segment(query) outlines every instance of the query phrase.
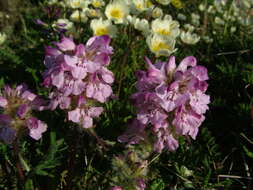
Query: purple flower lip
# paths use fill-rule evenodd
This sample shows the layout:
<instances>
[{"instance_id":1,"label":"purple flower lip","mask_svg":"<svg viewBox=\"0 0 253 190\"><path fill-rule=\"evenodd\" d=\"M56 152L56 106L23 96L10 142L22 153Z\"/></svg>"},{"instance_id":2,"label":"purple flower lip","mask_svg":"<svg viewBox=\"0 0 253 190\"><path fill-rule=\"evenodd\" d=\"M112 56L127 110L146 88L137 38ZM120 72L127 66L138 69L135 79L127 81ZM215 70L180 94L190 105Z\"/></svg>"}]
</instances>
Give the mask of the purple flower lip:
<instances>
[{"instance_id":1,"label":"purple flower lip","mask_svg":"<svg viewBox=\"0 0 253 190\"><path fill-rule=\"evenodd\" d=\"M21 119L23 119L25 117L27 110L28 112L28 108L27 104L23 104L19 106L17 112L17 116Z\"/></svg>"},{"instance_id":2,"label":"purple flower lip","mask_svg":"<svg viewBox=\"0 0 253 190\"><path fill-rule=\"evenodd\" d=\"M47 24L40 19L36 19L34 22L39 25L45 26L49 26Z\"/></svg>"}]
</instances>

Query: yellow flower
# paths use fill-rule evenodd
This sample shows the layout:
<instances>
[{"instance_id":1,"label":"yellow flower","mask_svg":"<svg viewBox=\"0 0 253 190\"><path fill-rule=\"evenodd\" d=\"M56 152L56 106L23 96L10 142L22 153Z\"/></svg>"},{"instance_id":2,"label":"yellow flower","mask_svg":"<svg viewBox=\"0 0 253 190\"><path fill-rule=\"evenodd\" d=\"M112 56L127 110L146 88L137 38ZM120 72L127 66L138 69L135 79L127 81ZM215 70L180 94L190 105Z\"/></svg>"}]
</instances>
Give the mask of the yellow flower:
<instances>
[{"instance_id":1,"label":"yellow flower","mask_svg":"<svg viewBox=\"0 0 253 190\"><path fill-rule=\"evenodd\" d=\"M99 8L105 5L104 1L102 0L92 0L92 6L96 8Z\"/></svg>"},{"instance_id":2,"label":"yellow flower","mask_svg":"<svg viewBox=\"0 0 253 190\"><path fill-rule=\"evenodd\" d=\"M182 30L180 37L182 41L183 42L187 44L188 44L192 45L197 43L200 39L200 38L197 34L193 33L193 34L188 31L187 32L183 31Z\"/></svg>"},{"instance_id":3,"label":"yellow flower","mask_svg":"<svg viewBox=\"0 0 253 190\"><path fill-rule=\"evenodd\" d=\"M102 18L98 19L93 19L90 24L91 29L93 30L93 34L97 36L104 35L109 35L111 37L115 37L117 32L117 30L116 26L112 25L111 21L109 20L102 20Z\"/></svg>"},{"instance_id":4,"label":"yellow flower","mask_svg":"<svg viewBox=\"0 0 253 190\"><path fill-rule=\"evenodd\" d=\"M150 0L132 0L131 3L132 13L135 14L139 14L141 12L147 11L151 11L154 7L154 6Z\"/></svg>"},{"instance_id":5,"label":"yellow flower","mask_svg":"<svg viewBox=\"0 0 253 190\"><path fill-rule=\"evenodd\" d=\"M167 5L172 1L170 0L156 0L159 4L166 5Z\"/></svg>"},{"instance_id":6,"label":"yellow flower","mask_svg":"<svg viewBox=\"0 0 253 190\"><path fill-rule=\"evenodd\" d=\"M164 36L165 37L176 38L179 34L180 32L179 27L179 23L177 21L173 21L171 16L169 15L165 15L165 17L163 19L159 18L152 21L151 26L153 33Z\"/></svg>"},{"instance_id":7,"label":"yellow flower","mask_svg":"<svg viewBox=\"0 0 253 190\"><path fill-rule=\"evenodd\" d=\"M81 22L85 23L88 19L85 14L84 12L77 10L75 11L71 14L70 19L71 20L75 22Z\"/></svg>"},{"instance_id":8,"label":"yellow flower","mask_svg":"<svg viewBox=\"0 0 253 190\"><path fill-rule=\"evenodd\" d=\"M149 0L147 0L147 7L149 8L153 8L154 6L154 4Z\"/></svg>"},{"instance_id":9,"label":"yellow flower","mask_svg":"<svg viewBox=\"0 0 253 190\"><path fill-rule=\"evenodd\" d=\"M112 20L117 24L127 23L126 17L128 16L129 12L129 8L126 4L125 1L121 0L115 0L111 3L110 3L106 6L105 13L106 17L111 20Z\"/></svg>"},{"instance_id":10,"label":"yellow flower","mask_svg":"<svg viewBox=\"0 0 253 190\"><path fill-rule=\"evenodd\" d=\"M84 0L66 0L66 4L70 7L75 9L78 8L84 8L88 7L88 6L90 3L90 1Z\"/></svg>"},{"instance_id":11,"label":"yellow flower","mask_svg":"<svg viewBox=\"0 0 253 190\"><path fill-rule=\"evenodd\" d=\"M150 30L148 21L145 19L141 19L137 18L135 19L133 24L135 29L141 31L145 37L146 36L149 34Z\"/></svg>"},{"instance_id":12,"label":"yellow flower","mask_svg":"<svg viewBox=\"0 0 253 190\"><path fill-rule=\"evenodd\" d=\"M175 40L171 38L166 38L162 36L155 34L154 34L147 37L147 43L150 49L157 57L162 56L168 56L175 51L176 51L175 46Z\"/></svg>"},{"instance_id":13,"label":"yellow flower","mask_svg":"<svg viewBox=\"0 0 253 190\"><path fill-rule=\"evenodd\" d=\"M99 9L98 9L87 8L83 9L83 13L84 11L85 13L88 17L94 17L92 18L96 17L100 17L102 14Z\"/></svg>"},{"instance_id":14,"label":"yellow flower","mask_svg":"<svg viewBox=\"0 0 253 190\"><path fill-rule=\"evenodd\" d=\"M6 41L7 37L8 36L4 33L0 33L0 45L1 45Z\"/></svg>"},{"instance_id":15,"label":"yellow flower","mask_svg":"<svg viewBox=\"0 0 253 190\"><path fill-rule=\"evenodd\" d=\"M157 7L153 9L152 12L152 17L154 18L158 18L163 16L163 12L161 8Z\"/></svg>"},{"instance_id":16,"label":"yellow flower","mask_svg":"<svg viewBox=\"0 0 253 190\"><path fill-rule=\"evenodd\" d=\"M181 0L171 0L172 5L176 8L179 9L183 8L183 4Z\"/></svg>"}]
</instances>

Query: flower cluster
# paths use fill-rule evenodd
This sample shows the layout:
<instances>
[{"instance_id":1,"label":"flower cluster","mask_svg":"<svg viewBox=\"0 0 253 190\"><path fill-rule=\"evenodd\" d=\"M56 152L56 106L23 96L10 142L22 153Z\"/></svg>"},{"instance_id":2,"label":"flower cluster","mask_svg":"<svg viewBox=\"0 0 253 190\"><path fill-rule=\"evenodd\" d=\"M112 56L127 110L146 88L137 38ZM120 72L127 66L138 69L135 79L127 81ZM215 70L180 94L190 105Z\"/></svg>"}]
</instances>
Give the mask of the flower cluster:
<instances>
[{"instance_id":1,"label":"flower cluster","mask_svg":"<svg viewBox=\"0 0 253 190\"><path fill-rule=\"evenodd\" d=\"M147 58L148 70L146 71L141 71L137 72L138 81L137 86L138 92L131 96L138 111L137 118L127 132L118 139L122 142L128 142L131 144L137 143L145 138L145 131L149 127L151 128L151 132L155 138L154 150L160 153L163 149L167 149L173 151L179 147L178 140L179 136L188 136L195 139L198 132L198 128L205 119L204 114L208 108L210 97L205 94L208 86L206 80L208 79L207 70L205 67L196 65L196 60L192 55L182 60L177 68L175 62L175 57L170 57L169 62L158 62L154 65Z\"/></svg>"},{"instance_id":2,"label":"flower cluster","mask_svg":"<svg viewBox=\"0 0 253 190\"><path fill-rule=\"evenodd\" d=\"M43 132L47 131L47 125L32 115L32 110L40 110L44 101L39 98L28 90L26 85L22 84L13 89L9 86L5 86L1 96L0 97L0 106L3 110L3 112L0 116L0 139L7 144L12 144L15 139L25 133L29 131L29 136L38 141L41 137Z\"/></svg>"},{"instance_id":3,"label":"flower cluster","mask_svg":"<svg viewBox=\"0 0 253 190\"><path fill-rule=\"evenodd\" d=\"M54 28L63 25L64 29L68 30L68 34L73 33L75 36L75 27L74 23L88 23L90 20L90 26L95 36L104 35L108 35L113 38L117 37L117 34L121 32L122 27L118 27L119 25L130 26L139 32L142 36L146 37L146 41L149 48L156 56L167 56L171 54L175 51L176 40L180 33L179 23L170 16L164 7L168 6L171 2L173 6L176 1L166 0L158 0L154 1L146 0L114 0L107 3L102 0L87 0L83 1L79 0L67 0L64 2L58 2L59 5L71 10L72 14L68 17L58 19L53 25ZM198 36L193 36L194 40L188 39L192 36L188 33L182 37L184 43L193 44L198 43ZM57 4L57 0L53 0L50 4ZM181 1L177 1L177 4Z\"/></svg>"},{"instance_id":4,"label":"flower cluster","mask_svg":"<svg viewBox=\"0 0 253 190\"><path fill-rule=\"evenodd\" d=\"M211 2L201 2L198 6L198 11L192 12L191 15L187 16L181 13L180 12L177 16L183 26L180 36L182 42L188 44L195 44L199 41L202 40L208 43L212 43L215 36L219 37L223 37L223 34L229 34L231 35L235 33L243 30L244 32L239 34L242 35L244 34L249 35L253 33L253 26L252 28L253 20L253 4L251 0L235 1L220 0L216 0Z\"/></svg>"},{"instance_id":5,"label":"flower cluster","mask_svg":"<svg viewBox=\"0 0 253 190\"><path fill-rule=\"evenodd\" d=\"M47 87L53 87L53 90L50 95L50 103L49 107L52 111L59 105L60 108L68 111L68 120L72 121L79 124L85 128L89 128L93 126L93 118L98 116L103 112L103 108L95 105L99 103L105 103L112 94L111 84L113 83L114 79L113 73L109 70L107 68L110 62L110 54L112 54L112 48L109 46L110 40L109 36L91 37L85 45L81 44L76 45L71 38L63 37L60 42L56 42L54 47L49 46L46 48L45 63L47 69L43 74L44 81L43 84Z\"/></svg>"}]
</instances>

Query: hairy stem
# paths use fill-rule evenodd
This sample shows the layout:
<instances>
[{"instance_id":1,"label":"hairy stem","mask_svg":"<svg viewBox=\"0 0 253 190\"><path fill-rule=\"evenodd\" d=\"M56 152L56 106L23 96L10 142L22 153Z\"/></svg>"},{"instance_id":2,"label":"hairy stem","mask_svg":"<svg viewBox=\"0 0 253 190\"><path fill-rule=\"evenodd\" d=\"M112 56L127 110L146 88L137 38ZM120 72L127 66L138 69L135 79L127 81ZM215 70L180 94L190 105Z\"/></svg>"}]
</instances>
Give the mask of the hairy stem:
<instances>
[{"instance_id":1,"label":"hairy stem","mask_svg":"<svg viewBox=\"0 0 253 190\"><path fill-rule=\"evenodd\" d=\"M15 140L13 144L13 149L16 163L16 167L19 181L22 184L26 183L25 182L25 177L24 173L20 159L19 155L20 153L19 147L18 144L18 140Z\"/></svg>"}]
</instances>

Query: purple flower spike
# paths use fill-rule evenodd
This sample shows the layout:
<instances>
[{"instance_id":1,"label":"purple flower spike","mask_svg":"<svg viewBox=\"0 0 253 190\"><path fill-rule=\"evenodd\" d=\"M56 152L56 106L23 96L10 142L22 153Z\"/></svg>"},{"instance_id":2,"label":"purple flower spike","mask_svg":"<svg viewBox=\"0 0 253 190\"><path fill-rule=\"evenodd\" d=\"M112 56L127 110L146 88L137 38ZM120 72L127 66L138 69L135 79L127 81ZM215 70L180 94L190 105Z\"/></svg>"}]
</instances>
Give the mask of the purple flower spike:
<instances>
[{"instance_id":1,"label":"purple flower spike","mask_svg":"<svg viewBox=\"0 0 253 190\"><path fill-rule=\"evenodd\" d=\"M152 64L150 60L146 58L148 69L147 71L138 71L137 74L138 81L136 86L138 91L132 95L133 102L137 109L137 118L138 122L134 122L123 135L118 138L120 142L127 142L130 144L137 143L147 136L148 125L151 125L151 133L155 136L154 149L157 152L161 152L165 149L172 151L175 151L178 147L178 137L183 136L190 137L195 140L198 132L198 129L205 118L203 114L208 110L208 105L210 102L210 97L205 94L208 85L206 81L208 78L207 69L202 66L197 66L196 57L190 56L182 60L177 68L175 62L175 57L170 57L169 62L157 62L156 64Z\"/></svg>"},{"instance_id":2,"label":"purple flower spike","mask_svg":"<svg viewBox=\"0 0 253 190\"><path fill-rule=\"evenodd\" d=\"M95 107L94 105L101 103L105 103L113 94L111 86L114 81L114 75L110 70L106 69L110 62L110 56L112 53L112 48L109 46L110 40L109 36L97 36L90 38L86 44L80 44L76 45L71 38L68 38L63 36L60 42L55 43L56 47L47 46L45 53L45 60L44 62L47 69L43 74L44 79L43 83L45 87L52 88L53 90L50 95L50 110L55 110L59 104L60 109L66 109L68 112L68 120L78 124L84 128L89 128L93 126L93 118L98 117L103 111L102 107Z\"/></svg>"}]
</instances>

